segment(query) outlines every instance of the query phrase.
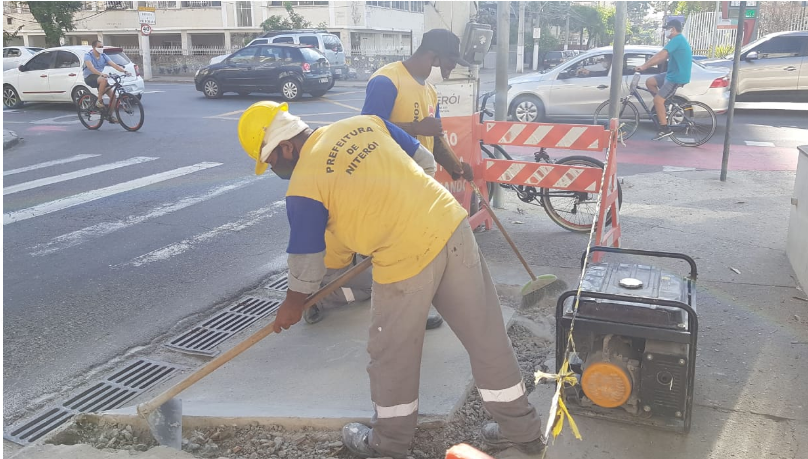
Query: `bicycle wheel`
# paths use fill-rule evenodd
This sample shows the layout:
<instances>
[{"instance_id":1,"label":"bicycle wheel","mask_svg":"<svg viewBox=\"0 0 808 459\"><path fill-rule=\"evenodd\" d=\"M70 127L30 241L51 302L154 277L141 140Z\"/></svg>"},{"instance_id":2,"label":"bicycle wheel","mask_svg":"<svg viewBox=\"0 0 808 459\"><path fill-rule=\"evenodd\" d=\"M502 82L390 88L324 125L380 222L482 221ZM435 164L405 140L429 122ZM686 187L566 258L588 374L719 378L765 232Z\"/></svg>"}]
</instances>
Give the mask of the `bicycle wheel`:
<instances>
[{"instance_id":1,"label":"bicycle wheel","mask_svg":"<svg viewBox=\"0 0 808 459\"><path fill-rule=\"evenodd\" d=\"M639 125L639 113L636 107L630 100L621 101L621 107L619 115L619 131L620 137L618 140L624 141L629 139L636 131ZM610 119L609 116L609 100L602 103L596 110L594 117L594 124L602 126L609 130Z\"/></svg>"},{"instance_id":2,"label":"bicycle wheel","mask_svg":"<svg viewBox=\"0 0 808 459\"><path fill-rule=\"evenodd\" d=\"M116 115L121 126L128 131L132 132L136 131L142 127L144 120L144 111L141 102L134 96L130 94L124 94L119 97L116 106Z\"/></svg>"},{"instance_id":3,"label":"bicycle wheel","mask_svg":"<svg viewBox=\"0 0 808 459\"><path fill-rule=\"evenodd\" d=\"M542 205L550 219L565 229L576 232L589 232L594 221L597 211L597 193L579 192L564 190L558 190L543 188L541 192ZM585 156L570 156L559 160L554 164L594 167L604 169L604 163L596 159ZM618 180L618 209L622 204L622 189ZM610 224L612 219L610 211L606 216L606 224Z\"/></svg>"},{"instance_id":4,"label":"bicycle wheel","mask_svg":"<svg viewBox=\"0 0 808 459\"><path fill-rule=\"evenodd\" d=\"M699 146L709 141L716 131L717 122L716 115L710 107L700 102L691 101L672 105L671 110L668 116L668 124L673 132L670 137L676 143L683 146L688 146L692 147Z\"/></svg>"},{"instance_id":5,"label":"bicycle wheel","mask_svg":"<svg viewBox=\"0 0 808 459\"><path fill-rule=\"evenodd\" d=\"M97 97L91 94L86 94L81 96L76 103L78 115L81 122L87 129L96 130L100 128L104 121L103 113L96 105Z\"/></svg>"}]
</instances>

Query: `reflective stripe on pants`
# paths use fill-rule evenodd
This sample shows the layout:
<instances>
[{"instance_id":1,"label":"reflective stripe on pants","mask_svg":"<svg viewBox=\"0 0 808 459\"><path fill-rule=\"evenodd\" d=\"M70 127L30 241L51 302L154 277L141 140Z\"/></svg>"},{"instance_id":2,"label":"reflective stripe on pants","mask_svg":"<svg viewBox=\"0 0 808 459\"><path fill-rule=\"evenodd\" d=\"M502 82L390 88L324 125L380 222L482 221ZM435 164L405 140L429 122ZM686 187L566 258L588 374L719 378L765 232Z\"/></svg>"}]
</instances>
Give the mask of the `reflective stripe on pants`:
<instances>
[{"instance_id":1,"label":"reflective stripe on pants","mask_svg":"<svg viewBox=\"0 0 808 459\"><path fill-rule=\"evenodd\" d=\"M372 300L372 315L368 343L371 398L377 410L372 421L370 444L380 455L405 456L415 433L421 358L425 331L424 326L432 303L458 337L468 352L476 385L480 388L485 407L499 424L501 432L511 441L522 442L533 441L541 435L541 422L536 410L528 403L520 370L503 321L501 308L494 285L468 222L464 220L435 259L414 277L391 284L373 283Z\"/></svg>"}]
</instances>

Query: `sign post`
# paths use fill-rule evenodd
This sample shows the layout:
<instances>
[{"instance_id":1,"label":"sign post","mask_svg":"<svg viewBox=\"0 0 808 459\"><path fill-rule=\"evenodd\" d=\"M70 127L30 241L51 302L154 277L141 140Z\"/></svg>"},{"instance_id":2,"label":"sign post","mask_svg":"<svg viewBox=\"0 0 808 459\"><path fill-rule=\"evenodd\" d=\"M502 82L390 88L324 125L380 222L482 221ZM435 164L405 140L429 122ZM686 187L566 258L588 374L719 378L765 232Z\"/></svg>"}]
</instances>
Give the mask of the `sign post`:
<instances>
[{"instance_id":1,"label":"sign post","mask_svg":"<svg viewBox=\"0 0 808 459\"><path fill-rule=\"evenodd\" d=\"M138 37L142 58L143 76L144 80L150 80L152 77L150 48L150 39L149 37L153 30L152 26L156 25L156 19L155 8L138 6L138 19L140 24Z\"/></svg>"},{"instance_id":2,"label":"sign post","mask_svg":"<svg viewBox=\"0 0 808 459\"><path fill-rule=\"evenodd\" d=\"M734 110L736 97L738 86L738 78L741 50L744 33L743 18L746 1L741 1L738 13L738 21L734 54L733 66L731 78L730 96L728 108L722 159L722 166L720 174L720 181L726 181L727 175L729 152L731 136L731 129L734 117Z\"/></svg>"}]
</instances>

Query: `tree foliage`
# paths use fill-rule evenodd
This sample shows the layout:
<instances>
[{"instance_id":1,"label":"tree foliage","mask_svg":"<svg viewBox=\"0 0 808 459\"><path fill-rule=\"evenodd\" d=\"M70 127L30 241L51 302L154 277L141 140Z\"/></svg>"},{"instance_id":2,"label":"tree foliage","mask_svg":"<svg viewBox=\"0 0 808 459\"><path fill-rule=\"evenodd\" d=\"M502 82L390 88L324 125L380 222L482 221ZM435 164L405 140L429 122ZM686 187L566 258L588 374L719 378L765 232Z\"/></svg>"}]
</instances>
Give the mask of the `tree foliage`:
<instances>
[{"instance_id":1,"label":"tree foliage","mask_svg":"<svg viewBox=\"0 0 808 459\"><path fill-rule=\"evenodd\" d=\"M65 32L74 30L73 17L74 13L80 10L82 6L82 2L76 1L36 1L26 2L32 15L39 24L45 34L46 46L51 47L61 46L60 39L65 36Z\"/></svg>"},{"instance_id":2,"label":"tree foliage","mask_svg":"<svg viewBox=\"0 0 808 459\"><path fill-rule=\"evenodd\" d=\"M3 46L8 46L9 42L13 39L17 37L20 31L23 27L23 25L20 25L17 29L12 32L11 32L4 30L3 33Z\"/></svg>"},{"instance_id":3,"label":"tree foliage","mask_svg":"<svg viewBox=\"0 0 808 459\"><path fill-rule=\"evenodd\" d=\"M282 3L287 13L288 17L284 17L279 15L272 15L263 22L261 24L262 29L265 31L299 29L311 27L311 23L305 19L302 15L294 11L291 1Z\"/></svg>"}]
</instances>

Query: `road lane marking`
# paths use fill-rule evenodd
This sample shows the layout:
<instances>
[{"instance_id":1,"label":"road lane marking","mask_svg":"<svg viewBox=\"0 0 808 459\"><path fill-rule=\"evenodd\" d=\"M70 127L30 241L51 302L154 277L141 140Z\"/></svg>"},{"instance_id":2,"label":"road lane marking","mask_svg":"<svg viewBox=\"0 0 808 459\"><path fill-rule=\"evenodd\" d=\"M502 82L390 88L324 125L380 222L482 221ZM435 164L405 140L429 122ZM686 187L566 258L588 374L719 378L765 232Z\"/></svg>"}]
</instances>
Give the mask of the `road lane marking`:
<instances>
[{"instance_id":1,"label":"road lane marking","mask_svg":"<svg viewBox=\"0 0 808 459\"><path fill-rule=\"evenodd\" d=\"M81 160L101 156L98 154L82 154L63 159L50 161L10 170L3 172L3 176L15 174L48 167L55 165L64 164Z\"/></svg>"},{"instance_id":2,"label":"road lane marking","mask_svg":"<svg viewBox=\"0 0 808 459\"><path fill-rule=\"evenodd\" d=\"M3 195L11 194L74 179L103 172L136 164L143 163L159 159L155 157L135 157L130 159L111 163L53 176L13 185L3 188Z\"/></svg>"},{"instance_id":3,"label":"road lane marking","mask_svg":"<svg viewBox=\"0 0 808 459\"><path fill-rule=\"evenodd\" d=\"M689 167L669 166L663 166L663 172L679 172L690 171L694 171L697 169L694 167Z\"/></svg>"},{"instance_id":4,"label":"road lane marking","mask_svg":"<svg viewBox=\"0 0 808 459\"><path fill-rule=\"evenodd\" d=\"M274 175L275 174L267 174L260 176L249 176L238 181L214 188L202 194L184 198L176 202L159 206L154 208L142 215L132 216L112 222L104 222L58 236L46 243L30 247L30 256L42 256L82 244L89 241L155 218L163 216L209 200L223 194L243 187L247 185Z\"/></svg>"},{"instance_id":5,"label":"road lane marking","mask_svg":"<svg viewBox=\"0 0 808 459\"><path fill-rule=\"evenodd\" d=\"M748 141L747 141L744 141L747 146L769 147L775 147L775 144L771 142Z\"/></svg>"},{"instance_id":6,"label":"road lane marking","mask_svg":"<svg viewBox=\"0 0 808 459\"><path fill-rule=\"evenodd\" d=\"M243 113L246 109L242 110L238 110L234 111L206 117L204 118L225 118L229 116L235 115Z\"/></svg>"},{"instance_id":7,"label":"road lane marking","mask_svg":"<svg viewBox=\"0 0 808 459\"><path fill-rule=\"evenodd\" d=\"M81 123L76 114L71 114L69 115L64 115L32 121L31 120L30 124L43 124L47 125L58 124L70 124ZM63 121L58 121L63 118L69 118Z\"/></svg>"},{"instance_id":8,"label":"road lane marking","mask_svg":"<svg viewBox=\"0 0 808 459\"><path fill-rule=\"evenodd\" d=\"M335 101L330 99L326 97L321 97L321 101L322 100L326 102L346 108L350 109L357 112L361 112L360 108L355 107Z\"/></svg>"},{"instance_id":9,"label":"road lane marking","mask_svg":"<svg viewBox=\"0 0 808 459\"><path fill-rule=\"evenodd\" d=\"M169 259L188 251L201 244L225 234L238 232L258 223L277 214L279 210L285 208L285 200L279 200L270 205L248 213L245 218L225 224L211 230L173 244L171 244L137 257L128 262L119 266L130 266L139 267L148 264Z\"/></svg>"},{"instance_id":10,"label":"road lane marking","mask_svg":"<svg viewBox=\"0 0 808 459\"><path fill-rule=\"evenodd\" d=\"M150 91L144 91L143 94L161 93L163 93L167 91L159 90L152 90Z\"/></svg>"},{"instance_id":11,"label":"road lane marking","mask_svg":"<svg viewBox=\"0 0 808 459\"><path fill-rule=\"evenodd\" d=\"M3 225L21 221L55 212L101 199L118 194L147 186L213 167L219 166L223 163L203 162L191 166L187 166L114 185L74 195L16 211L4 213Z\"/></svg>"}]
</instances>

